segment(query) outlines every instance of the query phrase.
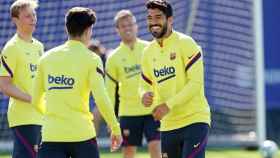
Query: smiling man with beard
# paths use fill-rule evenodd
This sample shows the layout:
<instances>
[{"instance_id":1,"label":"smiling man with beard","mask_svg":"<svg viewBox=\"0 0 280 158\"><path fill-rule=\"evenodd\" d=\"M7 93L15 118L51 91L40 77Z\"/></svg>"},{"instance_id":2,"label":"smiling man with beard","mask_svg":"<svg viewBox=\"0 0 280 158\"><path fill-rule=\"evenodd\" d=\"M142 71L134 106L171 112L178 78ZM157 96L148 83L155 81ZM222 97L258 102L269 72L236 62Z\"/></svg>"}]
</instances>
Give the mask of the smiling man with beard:
<instances>
[{"instance_id":1,"label":"smiling man with beard","mask_svg":"<svg viewBox=\"0 0 280 158\"><path fill-rule=\"evenodd\" d=\"M113 52L106 62L106 84L111 100L115 103L116 86L118 85L119 87L118 93L120 97L119 111L120 121L120 125L122 130L123 142L123 158L134 158L135 156L137 146L141 146L143 134L144 134L148 143L148 147L151 157L152 158L160 158L160 144L158 127L159 129L159 121L155 121L151 114L153 109L149 108L145 108L141 103L141 99L138 93L139 83L141 71L140 65L142 53L144 48L148 43L137 38L137 25L135 16L128 10L120 10L115 17L115 23L116 29L122 41L118 47Z\"/></svg>"},{"instance_id":2,"label":"smiling man with beard","mask_svg":"<svg viewBox=\"0 0 280 158\"><path fill-rule=\"evenodd\" d=\"M204 94L204 76L202 52L200 46L190 37L176 31L172 28L173 22L173 13L171 5L166 0L150 0L146 3L147 13L147 18L148 28L155 39L144 49L141 65L142 65L142 78L140 91L142 98L142 102L146 107L153 108L153 116L155 120L161 120L161 136L162 158L204 158L208 135L210 122L210 111L208 103Z\"/></svg>"}]
</instances>

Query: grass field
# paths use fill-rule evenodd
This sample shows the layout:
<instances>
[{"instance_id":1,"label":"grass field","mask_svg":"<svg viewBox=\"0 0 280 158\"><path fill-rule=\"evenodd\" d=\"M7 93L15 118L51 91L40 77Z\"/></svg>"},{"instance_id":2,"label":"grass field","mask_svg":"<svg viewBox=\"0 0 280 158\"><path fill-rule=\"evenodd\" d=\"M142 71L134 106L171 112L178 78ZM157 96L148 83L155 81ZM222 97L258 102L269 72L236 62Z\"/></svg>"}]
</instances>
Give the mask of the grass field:
<instances>
[{"instance_id":1,"label":"grass field","mask_svg":"<svg viewBox=\"0 0 280 158\"><path fill-rule=\"evenodd\" d=\"M236 150L208 150L206 154L206 158L262 158L259 152L258 151L254 151ZM102 150L101 153L101 158L122 158L122 157L120 152L114 153L109 153L108 150ZM149 158L149 156L147 152L142 150L140 151L139 151L136 157L137 158ZM10 156L6 156L0 155L0 158L11 158ZM277 156L274 158L280 158L280 151Z\"/></svg>"}]
</instances>

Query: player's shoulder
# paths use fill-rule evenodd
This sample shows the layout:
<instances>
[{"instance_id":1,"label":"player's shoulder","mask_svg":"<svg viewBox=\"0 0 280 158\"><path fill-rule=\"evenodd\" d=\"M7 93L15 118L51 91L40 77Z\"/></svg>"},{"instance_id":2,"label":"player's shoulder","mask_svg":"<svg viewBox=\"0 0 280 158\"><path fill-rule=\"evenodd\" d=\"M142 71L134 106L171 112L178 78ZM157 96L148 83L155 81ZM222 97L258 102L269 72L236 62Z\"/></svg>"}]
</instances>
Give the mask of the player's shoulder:
<instances>
[{"instance_id":1,"label":"player's shoulder","mask_svg":"<svg viewBox=\"0 0 280 158\"><path fill-rule=\"evenodd\" d=\"M152 40L154 41L146 41L146 44L143 50L143 56L148 55L146 54L153 51L153 50L156 46L157 45L156 40Z\"/></svg>"},{"instance_id":2,"label":"player's shoulder","mask_svg":"<svg viewBox=\"0 0 280 158\"><path fill-rule=\"evenodd\" d=\"M180 52L185 53L186 53L190 55L194 54L192 53L202 52L201 48L198 44L192 37L179 32L176 32L178 41L177 44L178 42L178 46L179 48L180 46L181 50L185 50Z\"/></svg>"},{"instance_id":3,"label":"player's shoulder","mask_svg":"<svg viewBox=\"0 0 280 158\"><path fill-rule=\"evenodd\" d=\"M42 50L44 47L43 43L38 40L39 39L34 38L32 39L34 44L35 45L41 48Z\"/></svg>"},{"instance_id":4,"label":"player's shoulder","mask_svg":"<svg viewBox=\"0 0 280 158\"><path fill-rule=\"evenodd\" d=\"M39 61L42 62L49 61L47 60L52 60L53 57L56 56L57 53L61 51L65 48L64 44L62 45L60 45L53 48L47 51L41 56Z\"/></svg>"},{"instance_id":5,"label":"player's shoulder","mask_svg":"<svg viewBox=\"0 0 280 158\"><path fill-rule=\"evenodd\" d=\"M115 61L122 56L123 53L121 52L123 52L120 46L117 47L111 51L109 55L107 57L107 62L114 62Z\"/></svg>"},{"instance_id":6,"label":"player's shoulder","mask_svg":"<svg viewBox=\"0 0 280 158\"><path fill-rule=\"evenodd\" d=\"M192 37L180 32L174 31L175 36L176 34L177 40L180 42L177 44L183 44L183 45L187 43L188 44L195 44L195 42L193 38Z\"/></svg>"},{"instance_id":7,"label":"player's shoulder","mask_svg":"<svg viewBox=\"0 0 280 158\"><path fill-rule=\"evenodd\" d=\"M88 65L97 65L95 64L99 65L102 64L102 61L99 55L98 55L94 52L88 49L83 50L86 52L84 53L83 54L83 62Z\"/></svg>"},{"instance_id":8,"label":"player's shoulder","mask_svg":"<svg viewBox=\"0 0 280 158\"><path fill-rule=\"evenodd\" d=\"M145 47L151 42L141 39L139 39L138 37L137 42L138 44L144 47Z\"/></svg>"},{"instance_id":9,"label":"player's shoulder","mask_svg":"<svg viewBox=\"0 0 280 158\"><path fill-rule=\"evenodd\" d=\"M46 57L54 54L54 53L62 51L64 48L65 50L65 45L63 44L61 45L59 45L53 48L52 48L46 52L44 56L46 56Z\"/></svg>"},{"instance_id":10,"label":"player's shoulder","mask_svg":"<svg viewBox=\"0 0 280 158\"><path fill-rule=\"evenodd\" d=\"M18 46L17 41L15 37L13 37L7 41L4 46L2 50L3 55L4 54L9 53L16 53L18 48Z\"/></svg>"},{"instance_id":11,"label":"player's shoulder","mask_svg":"<svg viewBox=\"0 0 280 158\"><path fill-rule=\"evenodd\" d=\"M18 43L18 38L17 40L16 35L15 35L9 39L5 44L3 49L8 48L16 47Z\"/></svg>"},{"instance_id":12,"label":"player's shoulder","mask_svg":"<svg viewBox=\"0 0 280 158\"><path fill-rule=\"evenodd\" d=\"M98 60L100 57L94 52L88 49L89 50L85 50L85 57L90 59L91 60Z\"/></svg>"}]
</instances>

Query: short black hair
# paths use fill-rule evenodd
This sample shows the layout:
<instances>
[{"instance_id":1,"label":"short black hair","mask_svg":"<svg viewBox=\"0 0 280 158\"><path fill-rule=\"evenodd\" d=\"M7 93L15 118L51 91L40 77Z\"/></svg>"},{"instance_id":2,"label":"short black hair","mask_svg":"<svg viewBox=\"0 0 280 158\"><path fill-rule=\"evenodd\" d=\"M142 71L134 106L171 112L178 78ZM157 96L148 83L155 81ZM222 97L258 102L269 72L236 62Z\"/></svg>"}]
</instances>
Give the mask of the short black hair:
<instances>
[{"instance_id":1,"label":"short black hair","mask_svg":"<svg viewBox=\"0 0 280 158\"><path fill-rule=\"evenodd\" d=\"M86 28L90 27L90 26L95 24L96 20L96 15L94 11L92 9L83 7L73 7L75 8L71 8L67 13L65 17L65 21L68 34L73 37L78 37L82 35Z\"/></svg>"},{"instance_id":2,"label":"short black hair","mask_svg":"<svg viewBox=\"0 0 280 158\"><path fill-rule=\"evenodd\" d=\"M158 9L162 11L166 16L167 18L173 16L173 10L171 4L166 0L148 0L146 3L146 8L149 9Z\"/></svg>"}]
</instances>

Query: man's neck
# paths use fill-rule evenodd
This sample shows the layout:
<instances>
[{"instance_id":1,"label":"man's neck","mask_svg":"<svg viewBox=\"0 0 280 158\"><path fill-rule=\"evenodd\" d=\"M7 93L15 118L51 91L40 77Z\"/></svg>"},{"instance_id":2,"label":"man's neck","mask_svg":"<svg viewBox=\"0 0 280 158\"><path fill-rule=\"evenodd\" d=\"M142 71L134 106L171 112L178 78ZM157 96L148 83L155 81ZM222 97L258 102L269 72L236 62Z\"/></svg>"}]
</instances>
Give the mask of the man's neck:
<instances>
[{"instance_id":1,"label":"man's neck","mask_svg":"<svg viewBox=\"0 0 280 158\"><path fill-rule=\"evenodd\" d=\"M87 44L81 37L69 37L68 40L71 40L78 41L84 44L84 45L88 45Z\"/></svg>"},{"instance_id":2,"label":"man's neck","mask_svg":"<svg viewBox=\"0 0 280 158\"><path fill-rule=\"evenodd\" d=\"M160 44L158 45L163 46L163 41L168 38L171 34L172 33L172 29L171 29L167 31L164 36L160 38L156 38L156 41Z\"/></svg>"},{"instance_id":3,"label":"man's neck","mask_svg":"<svg viewBox=\"0 0 280 158\"><path fill-rule=\"evenodd\" d=\"M123 40L121 41L126 45L132 50L134 49L134 45L136 41L136 37L135 39L127 41Z\"/></svg>"},{"instance_id":4,"label":"man's neck","mask_svg":"<svg viewBox=\"0 0 280 158\"><path fill-rule=\"evenodd\" d=\"M32 42L32 33L27 33L23 31L17 30L17 33L20 39L21 38L23 41L28 42Z\"/></svg>"}]
</instances>

